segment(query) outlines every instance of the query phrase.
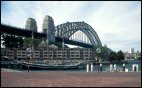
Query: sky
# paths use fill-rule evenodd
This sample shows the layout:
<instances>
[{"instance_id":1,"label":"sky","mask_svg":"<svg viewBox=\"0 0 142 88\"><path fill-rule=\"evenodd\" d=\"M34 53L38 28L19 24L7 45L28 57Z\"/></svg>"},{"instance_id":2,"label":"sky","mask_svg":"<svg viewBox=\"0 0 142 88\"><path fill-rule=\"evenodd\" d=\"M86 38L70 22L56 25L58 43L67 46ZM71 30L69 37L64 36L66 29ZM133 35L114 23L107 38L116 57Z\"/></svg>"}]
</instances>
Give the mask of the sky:
<instances>
[{"instance_id":1,"label":"sky","mask_svg":"<svg viewBox=\"0 0 142 88\"><path fill-rule=\"evenodd\" d=\"M63 23L70 22L83 21L89 24L97 33L102 43L102 45L106 44L109 48L115 51L121 50L125 52L126 51L130 51L130 48L134 48L136 52L137 50L141 51L141 2L139 1L1 1L1 23L8 24L12 25L17 27L24 28L26 23L26 20L31 17L35 19L37 23L38 28L38 32L42 32L42 25L44 17L47 15L51 16L54 20L54 22L55 26L56 26Z\"/></svg>"}]
</instances>

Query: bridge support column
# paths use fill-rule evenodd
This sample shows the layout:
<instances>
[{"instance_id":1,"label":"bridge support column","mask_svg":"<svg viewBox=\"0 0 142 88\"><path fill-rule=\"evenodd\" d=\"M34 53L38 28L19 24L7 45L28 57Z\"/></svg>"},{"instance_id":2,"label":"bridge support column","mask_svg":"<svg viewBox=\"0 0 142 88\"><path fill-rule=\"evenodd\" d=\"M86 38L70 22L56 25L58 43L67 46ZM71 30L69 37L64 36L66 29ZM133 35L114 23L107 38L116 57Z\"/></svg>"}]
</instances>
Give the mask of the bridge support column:
<instances>
[{"instance_id":1,"label":"bridge support column","mask_svg":"<svg viewBox=\"0 0 142 88\"><path fill-rule=\"evenodd\" d=\"M114 71L116 71L117 70L116 65L115 63L114 65Z\"/></svg>"},{"instance_id":2,"label":"bridge support column","mask_svg":"<svg viewBox=\"0 0 142 88\"><path fill-rule=\"evenodd\" d=\"M133 72L137 72L138 70L138 64L133 64L132 66L132 70Z\"/></svg>"},{"instance_id":3,"label":"bridge support column","mask_svg":"<svg viewBox=\"0 0 142 88\"><path fill-rule=\"evenodd\" d=\"M93 63L91 63L91 71L93 71Z\"/></svg>"},{"instance_id":4,"label":"bridge support column","mask_svg":"<svg viewBox=\"0 0 142 88\"><path fill-rule=\"evenodd\" d=\"M125 72L125 64L123 64L123 72Z\"/></svg>"},{"instance_id":5,"label":"bridge support column","mask_svg":"<svg viewBox=\"0 0 142 88\"><path fill-rule=\"evenodd\" d=\"M110 64L110 71L113 71L113 66L114 65Z\"/></svg>"},{"instance_id":6,"label":"bridge support column","mask_svg":"<svg viewBox=\"0 0 142 88\"><path fill-rule=\"evenodd\" d=\"M129 72L129 71L126 67L125 72Z\"/></svg>"},{"instance_id":7,"label":"bridge support column","mask_svg":"<svg viewBox=\"0 0 142 88\"><path fill-rule=\"evenodd\" d=\"M86 71L89 72L89 64L87 64Z\"/></svg>"},{"instance_id":8,"label":"bridge support column","mask_svg":"<svg viewBox=\"0 0 142 88\"><path fill-rule=\"evenodd\" d=\"M102 72L102 64L100 64L100 72Z\"/></svg>"}]
</instances>

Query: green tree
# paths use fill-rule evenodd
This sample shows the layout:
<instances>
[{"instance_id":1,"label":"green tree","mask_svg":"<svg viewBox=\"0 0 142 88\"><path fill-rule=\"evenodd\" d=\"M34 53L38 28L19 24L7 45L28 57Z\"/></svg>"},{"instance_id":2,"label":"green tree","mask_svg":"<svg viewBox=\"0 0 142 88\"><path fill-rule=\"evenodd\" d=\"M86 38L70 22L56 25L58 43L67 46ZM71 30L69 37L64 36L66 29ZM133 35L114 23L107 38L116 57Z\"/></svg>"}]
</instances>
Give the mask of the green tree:
<instances>
[{"instance_id":1,"label":"green tree","mask_svg":"<svg viewBox=\"0 0 142 88\"><path fill-rule=\"evenodd\" d=\"M2 41L3 41L2 45L8 48L14 48L23 47L23 38L22 37L9 34L1 33Z\"/></svg>"},{"instance_id":2,"label":"green tree","mask_svg":"<svg viewBox=\"0 0 142 88\"><path fill-rule=\"evenodd\" d=\"M109 55L111 51L112 50L108 48L103 46L97 45L95 47L94 45L94 50L97 56L98 55L101 59L102 57L102 60L107 60ZM96 49L99 48L101 49L101 52L99 53L96 52Z\"/></svg>"},{"instance_id":3,"label":"green tree","mask_svg":"<svg viewBox=\"0 0 142 88\"><path fill-rule=\"evenodd\" d=\"M32 42L34 46L35 47L36 47L40 44L42 40L40 39L34 39L25 37L24 40L24 47L31 47Z\"/></svg>"},{"instance_id":4,"label":"green tree","mask_svg":"<svg viewBox=\"0 0 142 88\"><path fill-rule=\"evenodd\" d=\"M117 53L117 55L118 57L117 56L118 61L124 60L124 54L120 49Z\"/></svg>"},{"instance_id":5,"label":"green tree","mask_svg":"<svg viewBox=\"0 0 142 88\"><path fill-rule=\"evenodd\" d=\"M97 45L95 46L93 47L95 48L93 48L97 56L99 56L102 60L115 61L119 61L124 60L124 55L122 51L121 50L117 52L117 53L113 51L109 48L103 46ZM99 53L96 52L96 49L99 48L101 49L101 52Z\"/></svg>"},{"instance_id":6,"label":"green tree","mask_svg":"<svg viewBox=\"0 0 142 88\"><path fill-rule=\"evenodd\" d=\"M113 61L117 60L117 53L113 51L111 52L110 52L108 60L112 62Z\"/></svg>"}]
</instances>

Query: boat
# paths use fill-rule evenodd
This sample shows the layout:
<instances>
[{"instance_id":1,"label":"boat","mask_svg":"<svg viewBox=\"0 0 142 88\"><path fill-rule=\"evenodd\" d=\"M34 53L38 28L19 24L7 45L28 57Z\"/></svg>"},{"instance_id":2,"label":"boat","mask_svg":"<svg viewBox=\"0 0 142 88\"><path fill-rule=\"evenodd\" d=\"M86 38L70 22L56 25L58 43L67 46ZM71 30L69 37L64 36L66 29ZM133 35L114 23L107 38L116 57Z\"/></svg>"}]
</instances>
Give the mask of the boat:
<instances>
[{"instance_id":1,"label":"boat","mask_svg":"<svg viewBox=\"0 0 142 88\"><path fill-rule=\"evenodd\" d=\"M32 63L24 62L20 64L24 65L23 66L27 68L28 67L31 69L43 69L56 70L61 70L61 69L65 70L70 69L68 70L73 69L78 69L78 66L76 65L60 65L56 64L58 65L52 65L42 64Z\"/></svg>"}]
</instances>

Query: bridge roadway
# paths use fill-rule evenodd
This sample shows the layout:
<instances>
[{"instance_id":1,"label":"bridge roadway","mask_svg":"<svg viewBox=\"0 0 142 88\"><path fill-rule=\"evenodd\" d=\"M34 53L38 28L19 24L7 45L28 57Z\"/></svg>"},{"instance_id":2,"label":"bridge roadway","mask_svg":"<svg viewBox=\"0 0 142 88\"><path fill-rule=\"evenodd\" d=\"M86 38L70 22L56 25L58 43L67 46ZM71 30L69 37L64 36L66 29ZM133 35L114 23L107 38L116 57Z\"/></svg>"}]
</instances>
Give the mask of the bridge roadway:
<instances>
[{"instance_id":1,"label":"bridge roadway","mask_svg":"<svg viewBox=\"0 0 142 88\"><path fill-rule=\"evenodd\" d=\"M11 26L3 24L1 24L1 33L5 33L15 35L29 37L33 36L32 35L32 31L24 29ZM75 45L87 48L93 48L93 46L92 45L77 41L71 40L64 38L64 42L67 44ZM33 32L34 36L34 38L38 39L42 39L47 37L47 34L43 33L35 32ZM56 42L62 42L63 40L63 38L59 37L56 36Z\"/></svg>"}]
</instances>

